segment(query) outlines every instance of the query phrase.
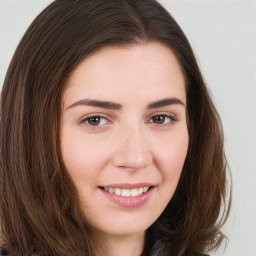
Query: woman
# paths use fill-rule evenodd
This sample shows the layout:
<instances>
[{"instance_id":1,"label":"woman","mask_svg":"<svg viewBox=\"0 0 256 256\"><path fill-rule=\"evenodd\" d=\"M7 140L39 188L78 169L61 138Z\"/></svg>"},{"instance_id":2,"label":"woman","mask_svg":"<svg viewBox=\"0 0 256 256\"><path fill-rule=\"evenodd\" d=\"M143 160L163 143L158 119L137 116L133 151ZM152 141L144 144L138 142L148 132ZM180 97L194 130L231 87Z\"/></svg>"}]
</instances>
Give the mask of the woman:
<instances>
[{"instance_id":1,"label":"woman","mask_svg":"<svg viewBox=\"0 0 256 256\"><path fill-rule=\"evenodd\" d=\"M48 6L34 21L25 34L16 51L7 73L1 96L1 191L0 196L1 242L3 255L177 255L202 255L219 246L225 237L220 230L228 215L229 203L226 211L226 176L221 123L209 96L191 48L184 34L175 21L159 3L153 0L73 0L57 0Z\"/></svg>"}]
</instances>

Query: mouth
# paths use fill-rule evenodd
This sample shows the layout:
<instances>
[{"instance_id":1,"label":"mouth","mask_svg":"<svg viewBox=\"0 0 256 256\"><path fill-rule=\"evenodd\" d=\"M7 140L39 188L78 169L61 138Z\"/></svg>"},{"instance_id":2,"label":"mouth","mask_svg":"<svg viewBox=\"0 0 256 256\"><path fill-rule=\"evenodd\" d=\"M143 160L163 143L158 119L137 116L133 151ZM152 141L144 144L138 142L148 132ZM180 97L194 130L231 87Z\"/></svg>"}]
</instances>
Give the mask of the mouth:
<instances>
[{"instance_id":1,"label":"mouth","mask_svg":"<svg viewBox=\"0 0 256 256\"><path fill-rule=\"evenodd\" d=\"M106 198L114 203L120 207L125 208L135 208L140 207L147 203L153 195L154 194L155 186L151 184L147 183L140 183L138 184L117 184L113 185L101 186L99 188L102 192L102 193Z\"/></svg>"},{"instance_id":2,"label":"mouth","mask_svg":"<svg viewBox=\"0 0 256 256\"><path fill-rule=\"evenodd\" d=\"M114 194L119 196L128 197L136 197L142 195L142 194L147 192L154 186L146 186L144 187L134 188L130 189L126 188L121 188L115 187L117 188L111 187L100 187L100 188L109 193Z\"/></svg>"}]
</instances>

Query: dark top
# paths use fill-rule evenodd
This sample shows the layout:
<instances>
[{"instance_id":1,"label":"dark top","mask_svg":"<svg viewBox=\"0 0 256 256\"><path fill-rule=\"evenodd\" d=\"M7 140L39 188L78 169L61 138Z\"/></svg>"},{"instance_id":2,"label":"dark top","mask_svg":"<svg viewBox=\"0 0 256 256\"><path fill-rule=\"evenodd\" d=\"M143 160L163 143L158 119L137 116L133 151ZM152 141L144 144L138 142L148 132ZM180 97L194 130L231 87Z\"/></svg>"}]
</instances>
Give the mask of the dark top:
<instances>
[{"instance_id":1,"label":"dark top","mask_svg":"<svg viewBox=\"0 0 256 256\"><path fill-rule=\"evenodd\" d=\"M2 256L6 255L4 256L8 255L7 256L9 255L7 251L1 247L0 248L0 255Z\"/></svg>"},{"instance_id":2,"label":"dark top","mask_svg":"<svg viewBox=\"0 0 256 256\"><path fill-rule=\"evenodd\" d=\"M0 246L0 256L10 256L12 255L8 253L7 250ZM39 256L39 255L35 253L35 254L30 255L32 256Z\"/></svg>"},{"instance_id":3,"label":"dark top","mask_svg":"<svg viewBox=\"0 0 256 256\"><path fill-rule=\"evenodd\" d=\"M0 246L0 256L11 256L5 249ZM195 255L198 256L208 256L210 255L200 254ZM30 255L33 256L38 256L38 254L32 254L34 255Z\"/></svg>"}]
</instances>

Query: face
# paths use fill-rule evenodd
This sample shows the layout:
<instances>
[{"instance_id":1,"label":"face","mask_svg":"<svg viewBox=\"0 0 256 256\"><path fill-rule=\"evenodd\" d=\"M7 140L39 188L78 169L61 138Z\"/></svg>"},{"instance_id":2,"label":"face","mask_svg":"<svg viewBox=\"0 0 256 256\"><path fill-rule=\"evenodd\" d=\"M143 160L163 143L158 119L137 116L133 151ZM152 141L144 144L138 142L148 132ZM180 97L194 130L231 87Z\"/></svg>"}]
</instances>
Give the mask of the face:
<instances>
[{"instance_id":1,"label":"face","mask_svg":"<svg viewBox=\"0 0 256 256\"><path fill-rule=\"evenodd\" d=\"M184 78L176 58L170 49L160 43L137 44L126 48L109 47L105 48L84 60L76 69L71 76L63 97L63 106L61 136L61 145L63 160L79 194L81 205L92 231L109 236L120 236L141 234L159 217L172 197L175 190L182 170L188 147L188 135L186 119L186 98Z\"/></svg>"}]
</instances>

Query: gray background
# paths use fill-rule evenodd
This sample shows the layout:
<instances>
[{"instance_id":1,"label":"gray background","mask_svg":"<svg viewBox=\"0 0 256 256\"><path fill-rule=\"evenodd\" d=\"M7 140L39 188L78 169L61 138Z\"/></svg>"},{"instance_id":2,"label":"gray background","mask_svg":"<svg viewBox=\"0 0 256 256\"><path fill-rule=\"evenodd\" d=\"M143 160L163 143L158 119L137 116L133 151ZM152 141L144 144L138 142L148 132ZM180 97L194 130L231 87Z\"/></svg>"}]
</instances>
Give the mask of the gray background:
<instances>
[{"instance_id":1,"label":"gray background","mask_svg":"<svg viewBox=\"0 0 256 256\"><path fill-rule=\"evenodd\" d=\"M256 160L256 83L256 1L250 0L160 0L181 26L188 38L195 52L202 71L212 94L213 99L221 116L225 133L225 145L227 156L233 179L233 205L230 217L223 230L230 239L225 253L222 248L210 255L243 256L256 256L256 241ZM0 0L0 86L2 86L6 71L14 51L25 30L39 12L51 1L47 0Z\"/></svg>"}]
</instances>

